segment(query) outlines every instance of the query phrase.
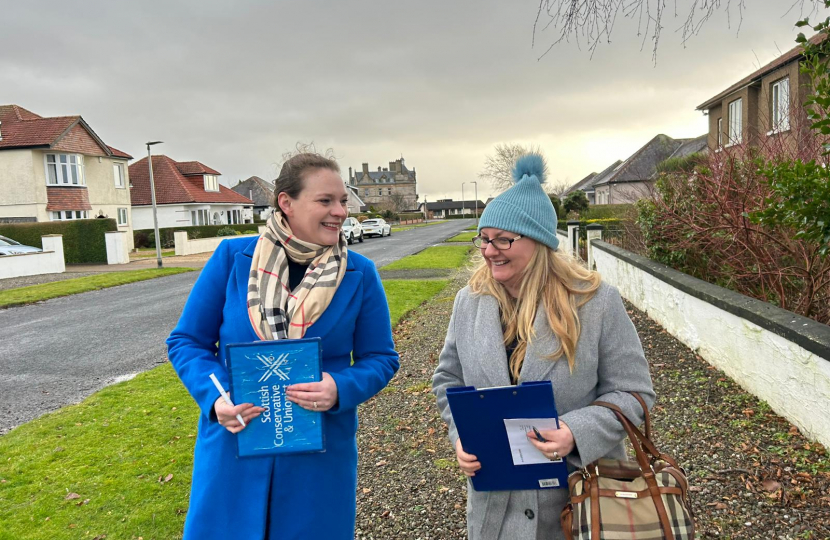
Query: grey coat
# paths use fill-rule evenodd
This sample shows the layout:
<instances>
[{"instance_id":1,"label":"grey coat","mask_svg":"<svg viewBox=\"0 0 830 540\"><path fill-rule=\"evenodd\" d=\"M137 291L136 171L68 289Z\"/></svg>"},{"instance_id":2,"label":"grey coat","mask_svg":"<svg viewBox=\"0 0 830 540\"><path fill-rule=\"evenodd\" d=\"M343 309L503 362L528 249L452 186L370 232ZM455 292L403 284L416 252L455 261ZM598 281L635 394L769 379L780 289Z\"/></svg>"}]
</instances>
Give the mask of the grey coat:
<instances>
[{"instance_id":1,"label":"grey coat","mask_svg":"<svg viewBox=\"0 0 830 540\"><path fill-rule=\"evenodd\" d=\"M655 397L647 363L636 331L626 312L618 290L602 282L594 297L579 309L581 332L577 345L574 371L571 375L565 356L553 361L544 358L558 346L558 339L551 331L541 302L534 323L535 336L529 345L518 382L552 380L558 414L574 434L576 448L566 459L571 467L580 467L602 457L624 457L624 431L610 409L588 406L597 399L617 404L629 418L639 423L643 420L641 407L628 391L639 392L651 408ZM458 386L493 387L511 385L497 301L490 295L473 295L467 286L457 294L445 342L433 380L433 388L443 420L447 423L453 450L458 436L446 398L446 388ZM468 480L467 520L469 540L562 539L559 516L567 500L567 489L488 492L476 492Z\"/></svg>"}]
</instances>

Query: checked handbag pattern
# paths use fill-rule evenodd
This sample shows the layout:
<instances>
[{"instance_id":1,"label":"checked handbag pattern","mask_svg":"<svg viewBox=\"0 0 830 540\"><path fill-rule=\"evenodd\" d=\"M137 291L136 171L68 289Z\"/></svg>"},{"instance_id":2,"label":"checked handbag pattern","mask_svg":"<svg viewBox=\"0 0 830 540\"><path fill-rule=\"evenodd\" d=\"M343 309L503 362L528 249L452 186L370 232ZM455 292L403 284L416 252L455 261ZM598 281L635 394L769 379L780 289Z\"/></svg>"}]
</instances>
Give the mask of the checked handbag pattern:
<instances>
[{"instance_id":1,"label":"checked handbag pattern","mask_svg":"<svg viewBox=\"0 0 830 540\"><path fill-rule=\"evenodd\" d=\"M658 451L651 439L651 426L649 412L641 396L632 392L645 411L645 435L623 413L616 405L599 401L592 403L612 410L624 428L636 453L636 461L601 459L569 475L570 500L562 512L561 519L562 530L567 540L693 540L695 536L694 520L689 498L688 483L685 473L672 458Z\"/></svg>"}]
</instances>

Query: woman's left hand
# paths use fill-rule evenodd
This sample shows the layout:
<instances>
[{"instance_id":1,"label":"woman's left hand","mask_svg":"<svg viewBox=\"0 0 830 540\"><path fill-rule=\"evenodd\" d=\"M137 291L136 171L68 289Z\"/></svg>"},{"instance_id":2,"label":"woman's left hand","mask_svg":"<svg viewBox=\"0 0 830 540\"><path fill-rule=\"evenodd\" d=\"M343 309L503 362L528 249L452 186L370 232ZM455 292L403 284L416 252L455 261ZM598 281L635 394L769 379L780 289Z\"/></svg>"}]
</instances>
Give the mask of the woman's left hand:
<instances>
[{"instance_id":1,"label":"woman's left hand","mask_svg":"<svg viewBox=\"0 0 830 540\"><path fill-rule=\"evenodd\" d=\"M540 442L532 431L527 433L527 435L533 445L543 453L549 460L555 460L563 458L572 452L575 447L575 441L572 433L568 426L560 420L559 424L561 428L553 430L540 430L541 434L548 442Z\"/></svg>"},{"instance_id":2,"label":"woman's left hand","mask_svg":"<svg viewBox=\"0 0 830 540\"><path fill-rule=\"evenodd\" d=\"M336 384L334 380L327 372L323 372L321 382L304 383L294 384L288 387L286 394L289 400L308 410L318 412L327 411L336 405L338 398L338 392Z\"/></svg>"}]
</instances>

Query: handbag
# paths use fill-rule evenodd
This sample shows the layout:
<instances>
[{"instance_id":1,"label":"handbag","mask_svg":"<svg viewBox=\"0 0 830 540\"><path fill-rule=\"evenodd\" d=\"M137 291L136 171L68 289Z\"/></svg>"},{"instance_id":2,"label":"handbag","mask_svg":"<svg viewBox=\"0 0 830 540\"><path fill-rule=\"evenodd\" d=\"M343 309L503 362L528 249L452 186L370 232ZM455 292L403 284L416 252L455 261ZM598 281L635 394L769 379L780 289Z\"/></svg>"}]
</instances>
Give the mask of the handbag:
<instances>
[{"instance_id":1,"label":"handbag","mask_svg":"<svg viewBox=\"0 0 830 540\"><path fill-rule=\"evenodd\" d=\"M645 411L645 435L623 413L616 405L596 400L592 405L605 407L613 411L624 428L636 454L636 461L607 459L602 458L570 474L568 479L569 501L561 513L561 525L566 540L693 540L695 536L694 518L689 499L689 484L684 472L671 457L658 451L651 439L651 423L648 409L641 395L631 392Z\"/></svg>"}]
</instances>

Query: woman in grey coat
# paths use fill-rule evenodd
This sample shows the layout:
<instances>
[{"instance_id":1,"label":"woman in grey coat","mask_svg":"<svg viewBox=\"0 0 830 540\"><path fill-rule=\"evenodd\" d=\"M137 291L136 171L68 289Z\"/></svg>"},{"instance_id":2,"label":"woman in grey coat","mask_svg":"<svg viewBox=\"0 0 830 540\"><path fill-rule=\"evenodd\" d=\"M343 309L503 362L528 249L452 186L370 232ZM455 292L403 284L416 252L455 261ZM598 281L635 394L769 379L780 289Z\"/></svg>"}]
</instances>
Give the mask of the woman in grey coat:
<instances>
[{"instance_id":1,"label":"woman in grey coat","mask_svg":"<svg viewBox=\"0 0 830 540\"><path fill-rule=\"evenodd\" d=\"M600 277L557 249L556 215L549 198L542 188L545 164L540 155L531 154L520 159L514 169L515 185L494 199L483 212L474 244L480 248L483 261L456 298L446 338L433 379L433 389L461 470L470 478L481 466L474 455L464 452L446 398L446 389L458 386L495 387L531 381L551 380L561 427L556 430L541 430L545 443L528 434L532 443L550 460L565 459L571 471L602 457L624 458L624 431L611 410L589 405L597 399L618 405L630 420L642 422L642 408L629 392L639 392L650 407L655 397L643 348L616 289L600 281ZM469 540L563 539L558 518L568 499L568 489L477 492L468 480L467 517Z\"/></svg>"}]
</instances>

